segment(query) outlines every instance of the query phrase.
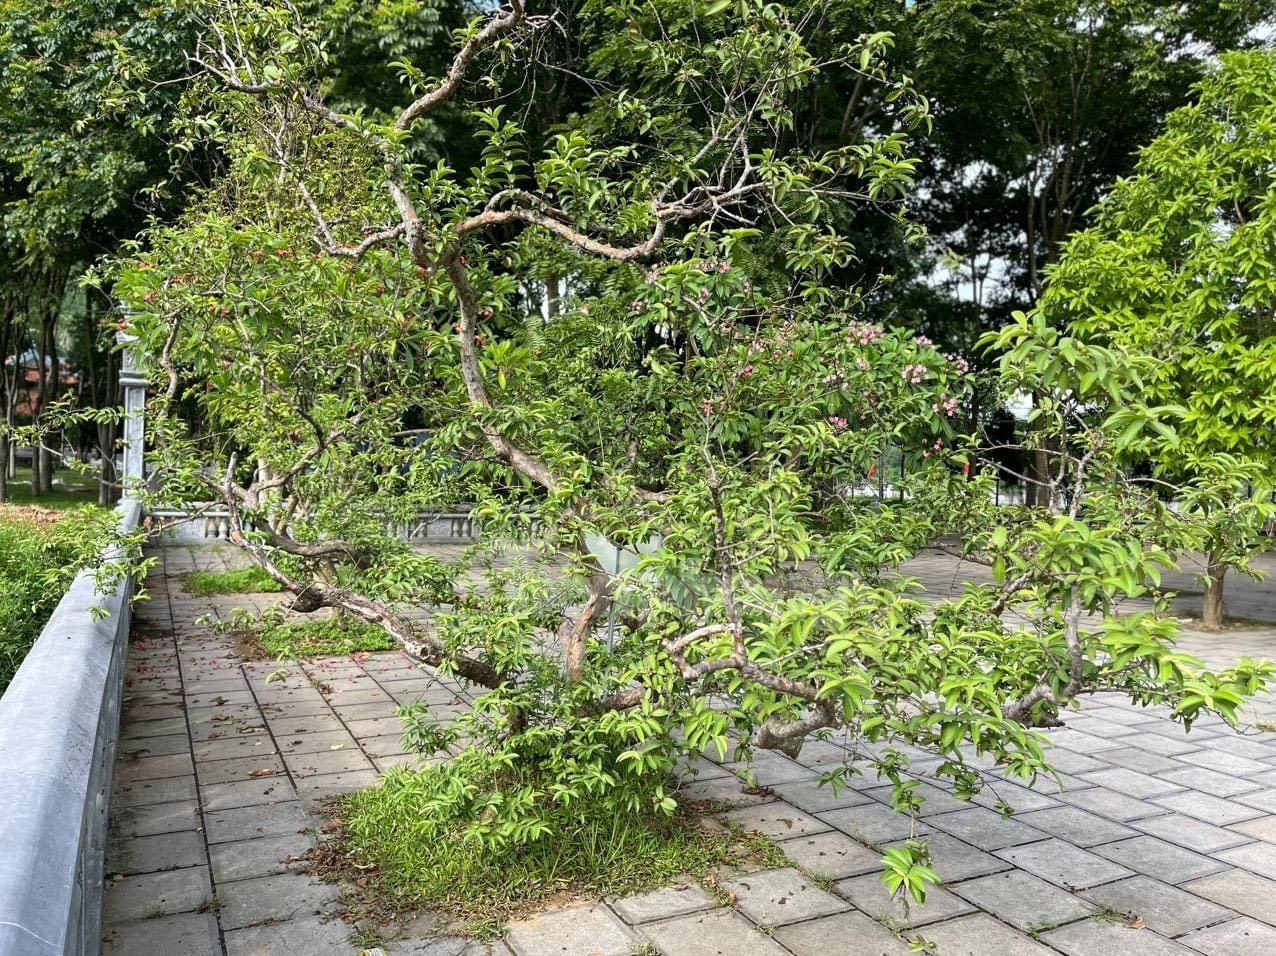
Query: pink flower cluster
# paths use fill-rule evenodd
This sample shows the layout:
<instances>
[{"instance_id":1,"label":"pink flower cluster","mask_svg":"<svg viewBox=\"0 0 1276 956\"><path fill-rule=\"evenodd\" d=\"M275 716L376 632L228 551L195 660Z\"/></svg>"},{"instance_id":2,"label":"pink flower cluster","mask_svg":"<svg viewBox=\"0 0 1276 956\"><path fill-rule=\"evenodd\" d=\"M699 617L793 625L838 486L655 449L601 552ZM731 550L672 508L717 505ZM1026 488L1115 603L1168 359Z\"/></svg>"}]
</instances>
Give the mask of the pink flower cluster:
<instances>
[{"instance_id":1,"label":"pink flower cluster","mask_svg":"<svg viewBox=\"0 0 1276 956\"><path fill-rule=\"evenodd\" d=\"M915 338L916 344L924 346L930 346L934 344L926 335L920 335Z\"/></svg>"},{"instance_id":2,"label":"pink flower cluster","mask_svg":"<svg viewBox=\"0 0 1276 956\"><path fill-rule=\"evenodd\" d=\"M629 304L629 310L631 314L639 314L646 310L646 301L639 299L634 299Z\"/></svg>"},{"instance_id":3,"label":"pink flower cluster","mask_svg":"<svg viewBox=\"0 0 1276 956\"><path fill-rule=\"evenodd\" d=\"M923 450L923 458L929 458L933 454L937 454L943 450L944 446L944 443L942 439L936 439L930 449Z\"/></svg>"},{"instance_id":4,"label":"pink flower cluster","mask_svg":"<svg viewBox=\"0 0 1276 956\"><path fill-rule=\"evenodd\" d=\"M837 416L830 416L827 420L834 430L840 432L845 430L848 426L848 421L844 418Z\"/></svg>"},{"instance_id":5,"label":"pink flower cluster","mask_svg":"<svg viewBox=\"0 0 1276 956\"><path fill-rule=\"evenodd\" d=\"M956 353L944 353L944 357L955 367L960 374L967 374L970 370L969 362L963 357Z\"/></svg>"},{"instance_id":6,"label":"pink flower cluster","mask_svg":"<svg viewBox=\"0 0 1276 956\"><path fill-rule=\"evenodd\" d=\"M941 393L939 400L933 404L932 409L938 414L943 414L950 418L955 416L958 402L956 398L948 396L946 393Z\"/></svg>"},{"instance_id":7,"label":"pink flower cluster","mask_svg":"<svg viewBox=\"0 0 1276 956\"><path fill-rule=\"evenodd\" d=\"M927 370L925 366L920 364L908 364L903 367L901 371L902 378L907 382L914 384L920 383L926 375Z\"/></svg>"},{"instance_id":8,"label":"pink flower cluster","mask_svg":"<svg viewBox=\"0 0 1276 956\"><path fill-rule=\"evenodd\" d=\"M706 273L716 272L723 275L730 271L730 266L728 262L724 261L716 262L713 260L702 260L699 265L700 270Z\"/></svg>"},{"instance_id":9,"label":"pink flower cluster","mask_svg":"<svg viewBox=\"0 0 1276 956\"><path fill-rule=\"evenodd\" d=\"M862 345L870 345L881 339L885 334L884 330L879 326L866 323L851 322L848 327L848 341Z\"/></svg>"}]
</instances>

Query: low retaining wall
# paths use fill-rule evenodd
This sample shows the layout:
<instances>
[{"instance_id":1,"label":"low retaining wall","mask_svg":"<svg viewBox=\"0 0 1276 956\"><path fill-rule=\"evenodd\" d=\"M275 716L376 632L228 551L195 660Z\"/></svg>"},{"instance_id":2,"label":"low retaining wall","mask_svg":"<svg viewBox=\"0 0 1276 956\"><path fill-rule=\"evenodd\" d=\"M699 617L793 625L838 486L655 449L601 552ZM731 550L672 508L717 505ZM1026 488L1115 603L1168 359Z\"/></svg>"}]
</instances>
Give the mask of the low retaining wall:
<instances>
[{"instance_id":1,"label":"low retaining wall","mask_svg":"<svg viewBox=\"0 0 1276 956\"><path fill-rule=\"evenodd\" d=\"M133 591L132 578L125 577L109 595L97 592L93 571L83 571L75 578L0 701L0 956L92 956L100 951L105 845ZM127 532L137 528L141 515L141 503L127 498L120 506L120 527Z\"/></svg>"}]
</instances>

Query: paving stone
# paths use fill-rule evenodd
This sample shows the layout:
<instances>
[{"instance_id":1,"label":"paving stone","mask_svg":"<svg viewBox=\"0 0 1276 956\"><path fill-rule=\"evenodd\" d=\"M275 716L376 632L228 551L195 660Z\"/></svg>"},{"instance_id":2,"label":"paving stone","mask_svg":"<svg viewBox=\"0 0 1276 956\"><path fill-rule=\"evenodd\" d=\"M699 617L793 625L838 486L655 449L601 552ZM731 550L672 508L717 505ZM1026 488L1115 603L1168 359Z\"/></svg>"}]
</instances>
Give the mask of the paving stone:
<instances>
[{"instance_id":1,"label":"paving stone","mask_svg":"<svg viewBox=\"0 0 1276 956\"><path fill-rule=\"evenodd\" d=\"M1240 777L1268 772L1272 769L1270 765L1255 759L1208 747L1208 748L1184 754L1177 758L1181 761L1201 767Z\"/></svg>"},{"instance_id":2,"label":"paving stone","mask_svg":"<svg viewBox=\"0 0 1276 956\"><path fill-rule=\"evenodd\" d=\"M1157 805L1194 817L1208 823L1224 826L1265 815L1262 811L1256 808L1203 793L1193 792L1187 792L1154 799Z\"/></svg>"},{"instance_id":3,"label":"paving stone","mask_svg":"<svg viewBox=\"0 0 1276 956\"><path fill-rule=\"evenodd\" d=\"M1261 790L1246 794L1240 794L1234 797L1234 802L1259 809L1269 814L1276 814L1276 788Z\"/></svg>"},{"instance_id":4,"label":"paving stone","mask_svg":"<svg viewBox=\"0 0 1276 956\"><path fill-rule=\"evenodd\" d=\"M777 795L789 803L810 813L865 804L873 801L872 797L865 793L850 787L843 787L836 795L831 785L819 785L816 781L802 780L776 784L773 788Z\"/></svg>"},{"instance_id":5,"label":"paving stone","mask_svg":"<svg viewBox=\"0 0 1276 956\"><path fill-rule=\"evenodd\" d=\"M232 782L242 780L264 779L271 776L281 776L285 774L284 764L279 757L268 752L257 755L205 762L200 764L199 779L201 785L207 785Z\"/></svg>"},{"instance_id":6,"label":"paving stone","mask_svg":"<svg viewBox=\"0 0 1276 956\"><path fill-rule=\"evenodd\" d=\"M1111 765L1102 760L1059 746L1053 746L1046 749L1047 762L1058 771L1074 775L1106 769L1110 769Z\"/></svg>"},{"instance_id":7,"label":"paving stone","mask_svg":"<svg viewBox=\"0 0 1276 956\"><path fill-rule=\"evenodd\" d=\"M952 813L942 814L926 818L928 825L951 834L976 847L985 850L994 850L1047 838L1047 834L1012 818L1007 819L995 811L980 806Z\"/></svg>"},{"instance_id":8,"label":"paving stone","mask_svg":"<svg viewBox=\"0 0 1276 956\"><path fill-rule=\"evenodd\" d=\"M828 824L783 802L774 802L733 810L723 815L725 821L748 830L755 831L773 840L780 840L830 830Z\"/></svg>"},{"instance_id":9,"label":"paving stone","mask_svg":"<svg viewBox=\"0 0 1276 956\"><path fill-rule=\"evenodd\" d=\"M1214 770L1200 767L1190 767L1161 775L1164 779L1191 789L1220 797L1228 797L1247 792L1252 792L1260 787L1251 781Z\"/></svg>"},{"instance_id":10,"label":"paving stone","mask_svg":"<svg viewBox=\"0 0 1276 956\"><path fill-rule=\"evenodd\" d=\"M868 848L838 832L830 831L784 840L775 844L786 857L803 870L821 878L838 879L863 873L879 871L881 867L881 854Z\"/></svg>"},{"instance_id":11,"label":"paving stone","mask_svg":"<svg viewBox=\"0 0 1276 956\"><path fill-rule=\"evenodd\" d=\"M388 757L405 753L408 749L404 742L402 735L384 735L382 736L361 739L356 746L370 757Z\"/></svg>"},{"instance_id":12,"label":"paving stone","mask_svg":"<svg viewBox=\"0 0 1276 956\"><path fill-rule=\"evenodd\" d=\"M747 920L727 907L644 925L640 931L652 941L663 956L787 956L786 952L772 939L755 929ZM514 948L516 956L540 956L531 952L526 953ZM575 951L572 956L593 951L586 949ZM551 950L554 955L570 952L566 950ZM638 948L631 945L631 949L622 951L626 955Z\"/></svg>"},{"instance_id":13,"label":"paving stone","mask_svg":"<svg viewBox=\"0 0 1276 956\"><path fill-rule=\"evenodd\" d=\"M1182 942L1207 956L1268 956L1276 951L1276 929L1246 916L1228 922L1194 932L1182 938Z\"/></svg>"},{"instance_id":14,"label":"paving stone","mask_svg":"<svg viewBox=\"0 0 1276 956\"><path fill-rule=\"evenodd\" d=\"M1276 883L1242 869L1233 869L1184 884L1183 888L1238 913L1255 917L1270 922L1273 917L1274 902L1276 898Z\"/></svg>"},{"instance_id":15,"label":"paving stone","mask_svg":"<svg viewBox=\"0 0 1276 956\"><path fill-rule=\"evenodd\" d=\"M122 738L119 742L117 759L121 766L127 761L145 757L189 754L191 749L190 739L183 726L181 733L177 733L127 739Z\"/></svg>"},{"instance_id":16,"label":"paving stone","mask_svg":"<svg viewBox=\"0 0 1276 956\"><path fill-rule=\"evenodd\" d=\"M275 776L258 780L250 780L208 785L200 788L201 802L205 811L210 811L283 802L296 799L297 795L287 777Z\"/></svg>"},{"instance_id":17,"label":"paving stone","mask_svg":"<svg viewBox=\"0 0 1276 956\"><path fill-rule=\"evenodd\" d=\"M205 813L206 836L209 844L246 840L264 836L273 836L299 833L309 825L301 802L291 801L273 804Z\"/></svg>"},{"instance_id":18,"label":"paving stone","mask_svg":"<svg viewBox=\"0 0 1276 956\"><path fill-rule=\"evenodd\" d=\"M1096 847L1093 852L1138 872L1153 876L1167 883L1178 884L1225 868L1224 864L1210 858L1152 836L1140 836L1121 841Z\"/></svg>"},{"instance_id":19,"label":"paving stone","mask_svg":"<svg viewBox=\"0 0 1276 956\"><path fill-rule=\"evenodd\" d=\"M265 715L272 732L277 739L287 738L304 735L308 733L339 732L347 729L338 718L330 714L307 715L291 716L286 714L274 715L268 712ZM353 726L349 726L349 731L357 736L361 734L374 735L370 730L358 730ZM392 728L381 732L385 733L394 732ZM399 721L399 733L402 729L402 725Z\"/></svg>"},{"instance_id":20,"label":"paving stone","mask_svg":"<svg viewBox=\"0 0 1276 956\"><path fill-rule=\"evenodd\" d=\"M327 919L311 916L230 931L225 934L226 956L316 956L320 954L342 954L356 952L355 947L350 942L351 928L338 918Z\"/></svg>"},{"instance_id":21,"label":"paving stone","mask_svg":"<svg viewBox=\"0 0 1276 956\"><path fill-rule=\"evenodd\" d=\"M996 855L1050 882L1069 890L1084 889L1098 884L1133 875L1129 869L1058 839L1053 838L1037 843L997 851Z\"/></svg>"},{"instance_id":22,"label":"paving stone","mask_svg":"<svg viewBox=\"0 0 1276 956\"><path fill-rule=\"evenodd\" d=\"M1173 758L1135 747L1104 751L1105 760L1120 767L1148 774L1157 774L1183 768L1184 764Z\"/></svg>"},{"instance_id":23,"label":"paving stone","mask_svg":"<svg viewBox=\"0 0 1276 956\"><path fill-rule=\"evenodd\" d=\"M976 848L946 833L931 833L924 837L932 862L932 866L942 882L951 883L977 876L982 876L1009 869L1010 864L992 854ZM904 846L908 841L900 841L887 846Z\"/></svg>"},{"instance_id":24,"label":"paving stone","mask_svg":"<svg viewBox=\"0 0 1276 956\"><path fill-rule=\"evenodd\" d=\"M1060 806L1060 802L1057 798L1058 790L1051 779L1042 778L1038 785L1053 789L1056 795L1048 795L1040 790L1001 781L994 787L988 786L971 799L974 804L996 810L1000 815L1002 804L1009 805L1017 814Z\"/></svg>"},{"instance_id":25,"label":"paving stone","mask_svg":"<svg viewBox=\"0 0 1276 956\"><path fill-rule=\"evenodd\" d=\"M738 909L760 925L775 926L838 912L848 907L844 901L812 884L808 878L791 867L751 873L722 883L723 887L736 894Z\"/></svg>"},{"instance_id":26,"label":"paving stone","mask_svg":"<svg viewBox=\"0 0 1276 956\"><path fill-rule=\"evenodd\" d=\"M318 802L374 786L379 782L378 775L369 762L369 769L304 777L297 780L296 793L302 800L312 803Z\"/></svg>"},{"instance_id":27,"label":"paving stone","mask_svg":"<svg viewBox=\"0 0 1276 956\"><path fill-rule=\"evenodd\" d=\"M744 793L746 784L733 775L726 777L681 784L678 789L678 797L684 802L706 801L730 803L734 805L746 805L767 802L771 799L759 793Z\"/></svg>"},{"instance_id":28,"label":"paving stone","mask_svg":"<svg viewBox=\"0 0 1276 956\"><path fill-rule=\"evenodd\" d=\"M288 860L303 856L314 846L314 839L307 833L294 833L280 836L263 837L242 841L213 844L208 850L212 876L217 884L290 871Z\"/></svg>"},{"instance_id":29,"label":"paving stone","mask_svg":"<svg viewBox=\"0 0 1276 956\"><path fill-rule=\"evenodd\" d=\"M405 940L391 942L388 947L390 956L509 956L510 951L503 942L469 940L457 937L437 937L427 940Z\"/></svg>"},{"instance_id":30,"label":"paving stone","mask_svg":"<svg viewBox=\"0 0 1276 956\"><path fill-rule=\"evenodd\" d=\"M1109 789L1123 795L1140 799L1167 794L1183 787L1178 784L1168 782L1164 779L1119 767L1107 770L1094 772L1082 775L1083 779L1095 785Z\"/></svg>"},{"instance_id":31,"label":"paving stone","mask_svg":"<svg viewBox=\"0 0 1276 956\"><path fill-rule=\"evenodd\" d=\"M943 887L928 888L924 904L906 899L901 895L891 895L876 873L839 881L836 885L837 890L859 910L876 920L897 922L903 925L920 926L972 912L975 908Z\"/></svg>"},{"instance_id":32,"label":"paving stone","mask_svg":"<svg viewBox=\"0 0 1276 956\"><path fill-rule=\"evenodd\" d=\"M911 793L924 801L920 811L923 816L942 814L969 809L974 805L968 800L962 800L937 786L921 782ZM894 797L894 786L874 787L864 793L878 802L893 807Z\"/></svg>"},{"instance_id":33,"label":"paving stone","mask_svg":"<svg viewBox=\"0 0 1276 956\"><path fill-rule=\"evenodd\" d=\"M962 882L953 888L953 892L979 908L1024 931L1031 932L1054 927L1089 915L1092 909L1085 902L1049 883L1021 871L1009 871Z\"/></svg>"},{"instance_id":34,"label":"paving stone","mask_svg":"<svg viewBox=\"0 0 1276 956\"><path fill-rule=\"evenodd\" d=\"M1218 850L1249 842L1252 838L1236 830L1247 825L1243 822L1230 829L1218 827L1178 813L1173 813L1134 822L1132 826L1144 832L1201 853L1209 854Z\"/></svg>"},{"instance_id":35,"label":"paving stone","mask_svg":"<svg viewBox=\"0 0 1276 956\"><path fill-rule=\"evenodd\" d=\"M316 733L289 737L285 736L277 738L278 749L281 754L287 755L318 752L337 751L344 749L356 749L358 745L353 736L343 729L339 731Z\"/></svg>"},{"instance_id":36,"label":"paving stone","mask_svg":"<svg viewBox=\"0 0 1276 956\"><path fill-rule=\"evenodd\" d=\"M294 778L298 779L315 776L371 769L371 764L367 757L358 748L344 749L338 750L328 750L317 752L285 755L284 759Z\"/></svg>"},{"instance_id":37,"label":"paving stone","mask_svg":"<svg viewBox=\"0 0 1276 956\"><path fill-rule=\"evenodd\" d=\"M1069 956L1160 956L1191 955L1193 951L1146 928L1138 929L1130 927L1121 922L1112 922L1093 919L1079 922L1041 934L1041 939Z\"/></svg>"},{"instance_id":38,"label":"paving stone","mask_svg":"<svg viewBox=\"0 0 1276 956\"><path fill-rule=\"evenodd\" d=\"M245 735L231 735L227 737L194 742L194 755L197 766L206 762L255 756L273 756L276 752L275 742L263 731Z\"/></svg>"},{"instance_id":39,"label":"paving stone","mask_svg":"<svg viewBox=\"0 0 1276 956\"><path fill-rule=\"evenodd\" d=\"M779 928L774 938L796 956L904 956L913 952L910 946L883 925L858 912L849 911Z\"/></svg>"},{"instance_id":40,"label":"paving stone","mask_svg":"<svg viewBox=\"0 0 1276 956\"><path fill-rule=\"evenodd\" d=\"M603 956L630 956L639 938L603 904L583 904L544 912L511 924L505 940L517 956L576 956L587 953Z\"/></svg>"},{"instance_id":41,"label":"paving stone","mask_svg":"<svg viewBox=\"0 0 1276 956\"><path fill-rule=\"evenodd\" d=\"M113 881L105 900L104 923L111 925L165 915L169 915L196 910L209 904L212 896L207 867L198 866L132 876Z\"/></svg>"},{"instance_id":42,"label":"paving stone","mask_svg":"<svg viewBox=\"0 0 1276 956\"><path fill-rule=\"evenodd\" d=\"M197 794L196 782L194 776L183 776L130 782L126 783L117 782L114 788L112 801L114 805L122 807L136 807L180 801L193 801Z\"/></svg>"},{"instance_id":43,"label":"paving stone","mask_svg":"<svg viewBox=\"0 0 1276 956\"><path fill-rule=\"evenodd\" d=\"M1168 937L1174 937L1233 916L1228 909L1202 899L1198 896L1150 877L1141 875L1083 891L1081 895L1095 904L1138 916L1152 931Z\"/></svg>"},{"instance_id":44,"label":"paving stone","mask_svg":"<svg viewBox=\"0 0 1276 956\"><path fill-rule=\"evenodd\" d=\"M165 735L187 734L187 726L184 714L156 719L143 719L126 711L122 719L120 732L122 739L131 741L140 738Z\"/></svg>"},{"instance_id":45,"label":"paving stone","mask_svg":"<svg viewBox=\"0 0 1276 956\"><path fill-rule=\"evenodd\" d=\"M1163 813L1166 808L1159 799L1156 804L1141 800L1103 788L1096 787L1088 789L1072 791L1062 794L1060 799L1072 805L1122 823Z\"/></svg>"},{"instance_id":46,"label":"paving stone","mask_svg":"<svg viewBox=\"0 0 1276 956\"><path fill-rule=\"evenodd\" d=\"M107 874L133 875L207 864L203 835L195 829L149 836L112 839L108 846L105 865Z\"/></svg>"},{"instance_id":47,"label":"paving stone","mask_svg":"<svg viewBox=\"0 0 1276 956\"><path fill-rule=\"evenodd\" d=\"M1276 845L1261 842L1218 852L1215 856L1219 859L1267 877L1276 879Z\"/></svg>"},{"instance_id":48,"label":"paving stone","mask_svg":"<svg viewBox=\"0 0 1276 956\"><path fill-rule=\"evenodd\" d=\"M292 920L321 914L330 909L340 895L340 888L334 884L328 884L307 876L289 873L225 883L218 886L219 920L223 930L237 929L268 921Z\"/></svg>"},{"instance_id":49,"label":"paving stone","mask_svg":"<svg viewBox=\"0 0 1276 956\"><path fill-rule=\"evenodd\" d=\"M198 805L195 800L181 800L173 802L131 807L121 807L113 809L111 815L110 831L114 837L123 838L198 829L200 825Z\"/></svg>"},{"instance_id":50,"label":"paving stone","mask_svg":"<svg viewBox=\"0 0 1276 956\"><path fill-rule=\"evenodd\" d=\"M988 956L992 953L1002 956L1048 956L1051 951L1023 934L1008 927L985 914L981 913L944 922L927 928L919 935L936 944L938 953L942 956Z\"/></svg>"},{"instance_id":51,"label":"paving stone","mask_svg":"<svg viewBox=\"0 0 1276 956\"><path fill-rule=\"evenodd\" d=\"M1127 740L1110 740L1076 730L1065 728L1045 732L1050 743L1055 747L1068 749L1078 753L1093 754L1108 750L1116 749L1129 745Z\"/></svg>"},{"instance_id":52,"label":"paving stone","mask_svg":"<svg viewBox=\"0 0 1276 956\"><path fill-rule=\"evenodd\" d=\"M614 900L609 904L627 923L634 924L669 918L714 907L718 904L696 884L679 884L650 892Z\"/></svg>"},{"instance_id":53,"label":"paving stone","mask_svg":"<svg viewBox=\"0 0 1276 956\"><path fill-rule=\"evenodd\" d=\"M1232 824L1225 832L1232 833L1236 839L1255 838L1271 843L1276 843L1276 815L1272 815Z\"/></svg>"},{"instance_id":54,"label":"paving stone","mask_svg":"<svg viewBox=\"0 0 1276 956\"><path fill-rule=\"evenodd\" d=\"M1126 826L1111 821L1092 813L1070 806L1061 806L1021 814L1016 818L1021 822L1032 826L1041 831L1082 847L1088 847L1136 835L1136 831Z\"/></svg>"},{"instance_id":55,"label":"paving stone","mask_svg":"<svg viewBox=\"0 0 1276 956\"><path fill-rule=\"evenodd\" d=\"M832 810L817 814L818 818L850 836L865 843L874 844L906 838L929 831L929 827L922 823L914 823L907 814L899 813L887 806L875 802L852 807Z\"/></svg>"},{"instance_id":56,"label":"paving stone","mask_svg":"<svg viewBox=\"0 0 1276 956\"><path fill-rule=\"evenodd\" d=\"M107 929L103 937L103 956L139 956L143 954L193 956L222 956L223 952L215 918L211 913L183 913L178 915L147 919L131 923L121 924Z\"/></svg>"}]
</instances>

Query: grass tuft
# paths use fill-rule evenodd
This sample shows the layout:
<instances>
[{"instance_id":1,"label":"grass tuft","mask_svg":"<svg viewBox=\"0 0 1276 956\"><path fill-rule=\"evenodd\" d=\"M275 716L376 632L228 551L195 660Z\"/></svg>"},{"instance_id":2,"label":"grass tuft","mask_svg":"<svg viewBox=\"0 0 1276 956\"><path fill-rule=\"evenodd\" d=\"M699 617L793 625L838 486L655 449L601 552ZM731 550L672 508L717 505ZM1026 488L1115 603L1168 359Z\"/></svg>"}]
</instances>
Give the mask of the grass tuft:
<instances>
[{"instance_id":1,"label":"grass tuft","mask_svg":"<svg viewBox=\"0 0 1276 956\"><path fill-rule=\"evenodd\" d=\"M251 566L245 568L222 572L194 571L187 575L184 582L184 588L189 593L202 596L226 594L261 593L276 593L284 589L259 567Z\"/></svg>"},{"instance_id":2,"label":"grass tuft","mask_svg":"<svg viewBox=\"0 0 1276 956\"><path fill-rule=\"evenodd\" d=\"M332 656L345 656L359 652L392 650L398 645L382 628L357 619L335 617L265 625L255 636L262 649L273 658L287 659Z\"/></svg>"},{"instance_id":3,"label":"grass tuft","mask_svg":"<svg viewBox=\"0 0 1276 956\"><path fill-rule=\"evenodd\" d=\"M570 823L534 842L491 850L466 837L466 823L440 826L436 804L438 768L392 771L377 787L351 795L340 804L343 829L324 868L332 875L352 878L375 899L374 905L396 912L413 907L440 912L466 925L468 930L495 927L520 914L570 899L630 894L664 886L683 876L715 886L717 872L725 868L788 865L780 850L763 837L709 821L696 809L683 809L670 817L604 809L583 800Z\"/></svg>"}]
</instances>

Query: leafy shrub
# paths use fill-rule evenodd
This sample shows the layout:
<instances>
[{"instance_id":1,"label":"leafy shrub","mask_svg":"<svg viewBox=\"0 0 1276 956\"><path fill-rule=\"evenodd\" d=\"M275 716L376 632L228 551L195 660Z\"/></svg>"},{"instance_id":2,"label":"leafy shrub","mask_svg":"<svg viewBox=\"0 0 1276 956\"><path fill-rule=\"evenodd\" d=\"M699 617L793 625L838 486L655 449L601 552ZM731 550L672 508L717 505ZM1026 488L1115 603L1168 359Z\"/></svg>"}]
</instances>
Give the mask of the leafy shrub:
<instances>
[{"instance_id":1,"label":"leafy shrub","mask_svg":"<svg viewBox=\"0 0 1276 956\"><path fill-rule=\"evenodd\" d=\"M318 619L266 624L257 635L262 648L273 657L282 659L348 655L358 652L393 650L397 645L381 628L358 620L338 617L327 619Z\"/></svg>"},{"instance_id":2,"label":"leafy shrub","mask_svg":"<svg viewBox=\"0 0 1276 956\"><path fill-rule=\"evenodd\" d=\"M189 593L204 596L223 594L262 593L273 593L282 591L282 587L260 568L255 566L222 572L196 571L188 574L183 585Z\"/></svg>"},{"instance_id":3,"label":"leafy shrub","mask_svg":"<svg viewBox=\"0 0 1276 956\"><path fill-rule=\"evenodd\" d=\"M111 520L111 513L95 507L82 507L55 518L31 509L0 509L0 694L4 691L76 573L96 560Z\"/></svg>"}]
</instances>

